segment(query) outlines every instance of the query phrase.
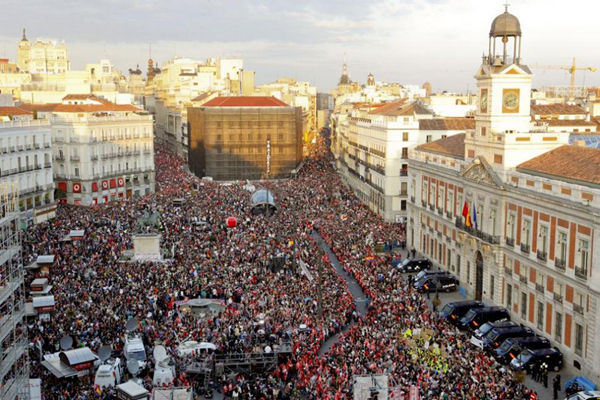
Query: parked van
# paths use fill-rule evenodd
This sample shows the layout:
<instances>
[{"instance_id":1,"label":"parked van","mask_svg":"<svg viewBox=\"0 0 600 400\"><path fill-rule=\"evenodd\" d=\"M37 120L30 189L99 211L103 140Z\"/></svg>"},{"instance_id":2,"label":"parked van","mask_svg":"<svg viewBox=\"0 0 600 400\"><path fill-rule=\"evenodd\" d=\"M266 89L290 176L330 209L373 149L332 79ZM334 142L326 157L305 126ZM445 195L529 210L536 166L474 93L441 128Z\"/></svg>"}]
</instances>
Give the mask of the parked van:
<instances>
[{"instance_id":1,"label":"parked van","mask_svg":"<svg viewBox=\"0 0 600 400\"><path fill-rule=\"evenodd\" d=\"M456 291L459 285L459 282L457 278L451 275L434 275L432 276L426 276L415 283L415 289L421 292L432 292L436 291L443 292L441 291L447 292Z\"/></svg>"},{"instance_id":2,"label":"parked van","mask_svg":"<svg viewBox=\"0 0 600 400\"><path fill-rule=\"evenodd\" d=\"M493 329L495 328L512 327L521 326L515 322L511 321L497 321L495 322L488 322L484 324L479 328L475 330L470 340L471 343L483 350L483 337Z\"/></svg>"},{"instance_id":3,"label":"parked van","mask_svg":"<svg viewBox=\"0 0 600 400\"><path fill-rule=\"evenodd\" d=\"M494 350L500 346L506 339L516 337L522 337L535 336L535 332L530 328L522 326L517 327L497 328L492 329L483 339L483 349L489 352L494 352Z\"/></svg>"},{"instance_id":4,"label":"parked van","mask_svg":"<svg viewBox=\"0 0 600 400\"><path fill-rule=\"evenodd\" d=\"M551 347L551 342L547 339L541 336L534 336L532 337L524 337L510 338L504 341L504 343L496 349L495 358L499 363L506 364L510 363L512 359L516 358L524 349L538 349Z\"/></svg>"},{"instance_id":5,"label":"parked van","mask_svg":"<svg viewBox=\"0 0 600 400\"><path fill-rule=\"evenodd\" d=\"M468 300L466 301L461 301L449 303L445 305L442 309L439 314L440 318L446 319L453 324L458 323L459 319L467 313L470 309L477 308L482 308L486 305L480 301Z\"/></svg>"},{"instance_id":6,"label":"parked van","mask_svg":"<svg viewBox=\"0 0 600 400\"><path fill-rule=\"evenodd\" d=\"M546 348L533 350L527 349L520 353L516 358L512 360L510 365L513 370L530 372L544 363L547 365L548 370L559 371L563 364L563 354L555 347L550 348Z\"/></svg>"},{"instance_id":7,"label":"parked van","mask_svg":"<svg viewBox=\"0 0 600 400\"><path fill-rule=\"evenodd\" d=\"M494 306L490 307L478 308L469 310L460 320L458 326L461 329L466 329L475 330L486 322L490 322L502 320L510 320L510 315L508 310L502 307Z\"/></svg>"}]
</instances>

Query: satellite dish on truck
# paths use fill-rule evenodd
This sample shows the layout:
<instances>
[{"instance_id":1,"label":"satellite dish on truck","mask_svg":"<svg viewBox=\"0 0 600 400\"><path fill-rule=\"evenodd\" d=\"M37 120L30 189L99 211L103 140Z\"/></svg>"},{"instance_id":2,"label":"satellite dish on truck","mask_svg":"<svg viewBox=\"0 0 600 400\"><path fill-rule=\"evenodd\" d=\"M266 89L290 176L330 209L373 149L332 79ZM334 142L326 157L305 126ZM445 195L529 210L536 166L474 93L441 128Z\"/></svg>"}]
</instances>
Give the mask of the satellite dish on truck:
<instances>
[{"instance_id":1,"label":"satellite dish on truck","mask_svg":"<svg viewBox=\"0 0 600 400\"><path fill-rule=\"evenodd\" d=\"M165 347L161 345L156 345L153 351L153 356L154 358L156 363L158 363L167 358L167 355Z\"/></svg>"},{"instance_id":2,"label":"satellite dish on truck","mask_svg":"<svg viewBox=\"0 0 600 400\"><path fill-rule=\"evenodd\" d=\"M63 336L60 340L60 344L61 350L66 351L72 348L73 343L73 339L71 336L67 335L65 336Z\"/></svg>"},{"instance_id":3,"label":"satellite dish on truck","mask_svg":"<svg viewBox=\"0 0 600 400\"><path fill-rule=\"evenodd\" d=\"M136 317L132 319L128 320L125 327L127 332L130 333L138 329L139 322Z\"/></svg>"},{"instance_id":4,"label":"satellite dish on truck","mask_svg":"<svg viewBox=\"0 0 600 400\"><path fill-rule=\"evenodd\" d=\"M139 372L139 365L137 361L138 360L128 360L127 364L127 368L130 374L134 377L136 377Z\"/></svg>"},{"instance_id":5,"label":"satellite dish on truck","mask_svg":"<svg viewBox=\"0 0 600 400\"><path fill-rule=\"evenodd\" d=\"M105 345L101 347L100 347L98 351L98 356L99 358L102 362L103 363L111 357L112 350L110 346L109 345Z\"/></svg>"}]
</instances>

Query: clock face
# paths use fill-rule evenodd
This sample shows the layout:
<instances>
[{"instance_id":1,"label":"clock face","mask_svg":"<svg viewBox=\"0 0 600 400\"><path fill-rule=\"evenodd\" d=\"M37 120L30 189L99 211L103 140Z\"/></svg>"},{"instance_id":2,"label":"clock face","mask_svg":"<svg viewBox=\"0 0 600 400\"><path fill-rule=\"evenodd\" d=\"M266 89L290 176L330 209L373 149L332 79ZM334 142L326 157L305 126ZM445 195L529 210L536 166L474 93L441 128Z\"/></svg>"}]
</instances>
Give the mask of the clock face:
<instances>
[{"instance_id":1,"label":"clock face","mask_svg":"<svg viewBox=\"0 0 600 400\"><path fill-rule=\"evenodd\" d=\"M519 89L504 89L503 93L502 104L504 113L519 113Z\"/></svg>"},{"instance_id":2,"label":"clock face","mask_svg":"<svg viewBox=\"0 0 600 400\"><path fill-rule=\"evenodd\" d=\"M483 89L481 90L480 103L480 110L482 113L486 113L487 112L488 102L488 93L487 89Z\"/></svg>"}]
</instances>

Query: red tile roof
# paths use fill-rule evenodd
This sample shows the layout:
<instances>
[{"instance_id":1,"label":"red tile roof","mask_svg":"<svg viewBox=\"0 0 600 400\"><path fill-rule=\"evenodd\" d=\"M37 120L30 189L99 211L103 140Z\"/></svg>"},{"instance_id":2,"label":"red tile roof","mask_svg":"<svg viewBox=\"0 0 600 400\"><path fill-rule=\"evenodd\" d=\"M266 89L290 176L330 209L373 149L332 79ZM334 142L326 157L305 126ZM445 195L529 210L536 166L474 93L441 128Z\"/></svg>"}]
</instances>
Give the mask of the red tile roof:
<instances>
[{"instance_id":1,"label":"red tile roof","mask_svg":"<svg viewBox=\"0 0 600 400\"><path fill-rule=\"evenodd\" d=\"M475 122L474 118L470 118L466 117L462 118L457 117L455 118L443 118L425 119L419 120L419 130L470 130L475 129Z\"/></svg>"},{"instance_id":2,"label":"red tile roof","mask_svg":"<svg viewBox=\"0 0 600 400\"><path fill-rule=\"evenodd\" d=\"M282 101L272 96L225 96L221 97L217 97L203 104L202 107L289 107L289 105Z\"/></svg>"},{"instance_id":3,"label":"red tile roof","mask_svg":"<svg viewBox=\"0 0 600 400\"><path fill-rule=\"evenodd\" d=\"M4 116L25 115L29 115L33 113L29 111L27 111L18 107L10 106L0 106L0 116Z\"/></svg>"},{"instance_id":4,"label":"red tile roof","mask_svg":"<svg viewBox=\"0 0 600 400\"><path fill-rule=\"evenodd\" d=\"M529 173L536 175L550 176L559 179L565 179L585 183L600 184L600 149L568 145L564 145L525 162L519 165L516 169L520 172Z\"/></svg>"},{"instance_id":5,"label":"red tile roof","mask_svg":"<svg viewBox=\"0 0 600 400\"><path fill-rule=\"evenodd\" d=\"M550 126L596 126L596 123L582 119L568 120L570 119L564 120L559 120L553 119L555 120L541 120L538 122L547 123L549 127Z\"/></svg>"},{"instance_id":6,"label":"red tile roof","mask_svg":"<svg viewBox=\"0 0 600 400\"><path fill-rule=\"evenodd\" d=\"M63 102L65 100L79 100L94 99L94 100L98 99L97 97L91 94L68 94L62 98Z\"/></svg>"},{"instance_id":7,"label":"red tile roof","mask_svg":"<svg viewBox=\"0 0 600 400\"><path fill-rule=\"evenodd\" d=\"M45 112L51 112L58 104L58 103L36 104L24 103L20 105L17 107L23 110L28 111L34 112L32 111Z\"/></svg>"},{"instance_id":8,"label":"red tile roof","mask_svg":"<svg viewBox=\"0 0 600 400\"><path fill-rule=\"evenodd\" d=\"M401 100L397 101L386 104L376 108L368 113L374 115L393 116L411 116L417 114L432 114L432 112L417 102L406 103L406 98Z\"/></svg>"},{"instance_id":9,"label":"red tile roof","mask_svg":"<svg viewBox=\"0 0 600 400\"><path fill-rule=\"evenodd\" d=\"M27 111L50 112L88 113L95 112L139 112L144 111L139 108L130 104L115 104L100 98L102 104L64 104L60 103L56 104L23 104L18 107Z\"/></svg>"},{"instance_id":10,"label":"red tile roof","mask_svg":"<svg viewBox=\"0 0 600 400\"><path fill-rule=\"evenodd\" d=\"M460 134L452 135L442 139L421 145L415 148L421 152L422 151L449 156L456 158L464 159L464 152L465 144L464 146L465 133Z\"/></svg>"},{"instance_id":11,"label":"red tile roof","mask_svg":"<svg viewBox=\"0 0 600 400\"><path fill-rule=\"evenodd\" d=\"M531 114L538 115L566 115L587 114L585 110L581 107L577 105L557 104L552 104L548 105L531 105Z\"/></svg>"}]
</instances>

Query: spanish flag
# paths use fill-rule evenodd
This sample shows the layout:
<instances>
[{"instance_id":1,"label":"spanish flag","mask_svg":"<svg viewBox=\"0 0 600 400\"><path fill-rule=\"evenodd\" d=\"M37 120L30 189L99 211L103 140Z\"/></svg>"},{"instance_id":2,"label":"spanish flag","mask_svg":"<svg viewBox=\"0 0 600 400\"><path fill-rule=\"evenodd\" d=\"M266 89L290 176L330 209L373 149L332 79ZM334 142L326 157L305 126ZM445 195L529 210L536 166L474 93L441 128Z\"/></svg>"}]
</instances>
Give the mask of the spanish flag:
<instances>
[{"instance_id":1,"label":"spanish flag","mask_svg":"<svg viewBox=\"0 0 600 400\"><path fill-rule=\"evenodd\" d=\"M465 200L462 212L463 219L464 217L465 224L467 227L471 227L472 225L470 209L467 202Z\"/></svg>"}]
</instances>

